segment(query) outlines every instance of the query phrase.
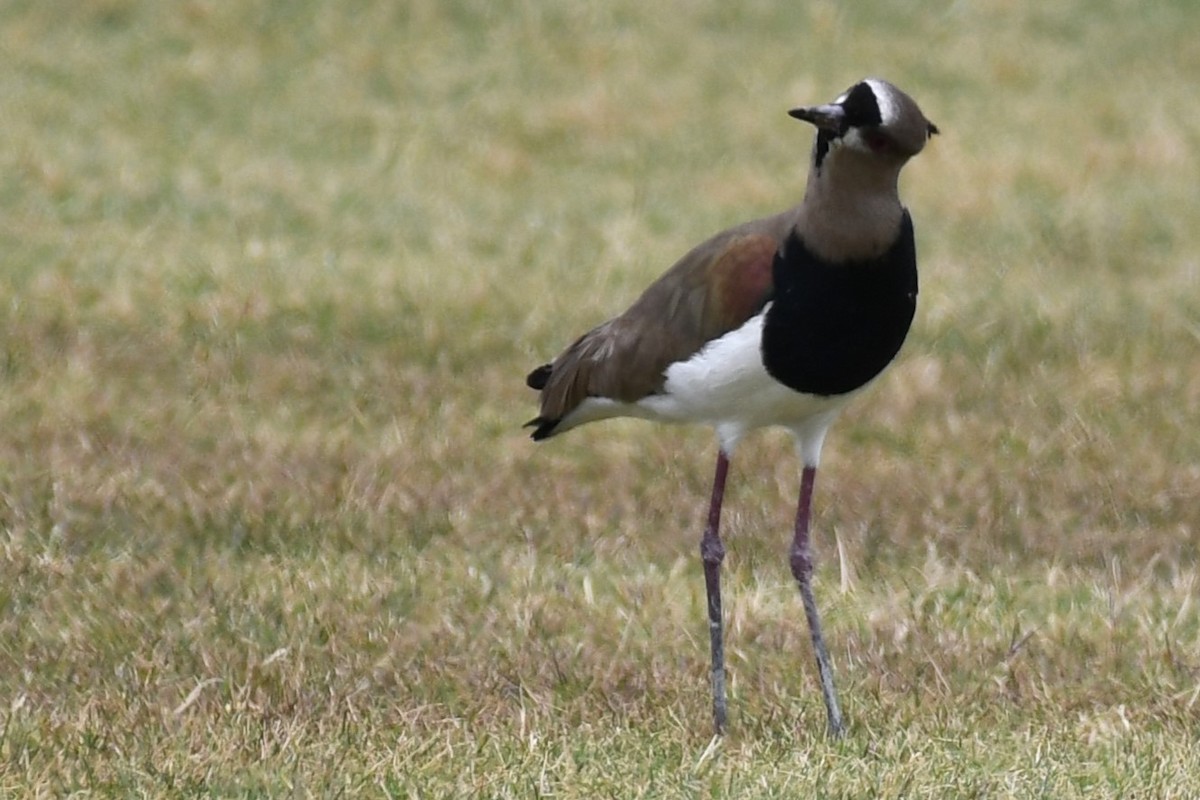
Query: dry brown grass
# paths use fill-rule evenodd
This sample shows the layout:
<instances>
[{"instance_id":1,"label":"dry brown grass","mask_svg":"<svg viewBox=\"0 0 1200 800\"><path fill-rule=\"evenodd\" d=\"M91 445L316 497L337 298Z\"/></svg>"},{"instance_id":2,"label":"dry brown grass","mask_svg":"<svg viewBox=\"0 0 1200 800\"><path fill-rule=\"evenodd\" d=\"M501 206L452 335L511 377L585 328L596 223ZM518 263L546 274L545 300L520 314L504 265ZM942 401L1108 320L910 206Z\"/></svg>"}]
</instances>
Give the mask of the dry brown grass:
<instances>
[{"instance_id":1,"label":"dry brown grass","mask_svg":"<svg viewBox=\"0 0 1200 800\"><path fill-rule=\"evenodd\" d=\"M5 242L0 347L0 794L12 796L294 796L1187 797L1199 795L1200 617L1196 604L1200 469L1200 241L1196 229L1198 14L1190 4L814 4L799 12L767 3L587 6L453 3L151 3L11 3L0 12L4 52L0 238ZM708 433L614 421L535 448L517 428L533 411L523 372L629 300L686 247L717 228L795 201L809 142L782 113L790 104L827 98L864 73L883 73L912 91L946 133L906 173L904 192L917 220L923 283L918 323L897 367L833 429L818 486L819 586L852 732L844 744L825 741L803 625L783 558L798 470L786 438L763 433L738 453L727 503L732 736L710 743L698 534L714 449Z\"/></svg>"}]
</instances>

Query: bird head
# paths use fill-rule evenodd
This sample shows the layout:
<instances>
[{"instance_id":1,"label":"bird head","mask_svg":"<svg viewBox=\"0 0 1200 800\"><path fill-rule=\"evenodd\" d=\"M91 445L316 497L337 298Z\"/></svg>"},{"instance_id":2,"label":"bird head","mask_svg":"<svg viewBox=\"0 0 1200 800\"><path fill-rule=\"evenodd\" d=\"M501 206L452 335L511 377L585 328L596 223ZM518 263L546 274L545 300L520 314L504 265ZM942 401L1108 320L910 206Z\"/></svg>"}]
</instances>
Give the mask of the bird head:
<instances>
[{"instance_id":1,"label":"bird head","mask_svg":"<svg viewBox=\"0 0 1200 800\"><path fill-rule=\"evenodd\" d=\"M939 132L937 127L925 117L913 99L894 85L881 79L867 78L857 83L831 103L794 109L788 112L793 117L813 124L818 130L814 151L814 166L819 169L830 152L844 148L890 161L902 163L921 151L930 137Z\"/></svg>"}]
</instances>

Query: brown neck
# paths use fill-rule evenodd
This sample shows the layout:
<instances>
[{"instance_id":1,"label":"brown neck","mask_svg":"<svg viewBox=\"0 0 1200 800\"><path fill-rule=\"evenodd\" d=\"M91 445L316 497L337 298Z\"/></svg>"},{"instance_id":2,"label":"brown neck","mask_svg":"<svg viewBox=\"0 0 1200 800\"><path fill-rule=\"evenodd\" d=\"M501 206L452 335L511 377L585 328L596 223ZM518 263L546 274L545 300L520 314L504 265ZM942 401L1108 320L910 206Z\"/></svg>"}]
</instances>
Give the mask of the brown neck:
<instances>
[{"instance_id":1,"label":"brown neck","mask_svg":"<svg viewBox=\"0 0 1200 800\"><path fill-rule=\"evenodd\" d=\"M821 258L833 262L866 260L879 256L894 243L904 211L898 193L898 178L903 162L893 164L881 161L880 157L842 148L825 158L820 169L810 171L804 198L801 204L797 228L808 247Z\"/></svg>"}]
</instances>

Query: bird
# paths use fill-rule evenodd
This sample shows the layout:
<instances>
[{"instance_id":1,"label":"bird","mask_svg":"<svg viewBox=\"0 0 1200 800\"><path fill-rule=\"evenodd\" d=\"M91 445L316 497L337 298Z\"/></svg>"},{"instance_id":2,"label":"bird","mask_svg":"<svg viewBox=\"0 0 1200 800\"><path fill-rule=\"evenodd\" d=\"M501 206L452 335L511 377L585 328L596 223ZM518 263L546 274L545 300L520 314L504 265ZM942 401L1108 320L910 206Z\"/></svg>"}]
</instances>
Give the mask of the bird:
<instances>
[{"instance_id":1,"label":"bird","mask_svg":"<svg viewBox=\"0 0 1200 800\"><path fill-rule=\"evenodd\" d=\"M914 227L898 189L900 171L939 131L909 95L887 80L868 77L857 82L830 103L793 108L788 115L815 127L807 180L800 203L784 212L729 228L696 245L648 287L627 310L583 334L552 360L527 373L526 385L540 393L539 414L527 423L534 441L544 441L587 423L618 417L707 425L716 431L718 452L701 545L710 636L713 724L718 737L728 730L720 572L726 549L720 537L720 518L730 459L746 433L764 427L781 427L793 433L802 470L789 561L808 622L830 736L840 738L846 729L812 584L813 560L810 532L813 490L825 436L842 409L877 379L899 352L914 319L918 290Z\"/></svg>"}]
</instances>

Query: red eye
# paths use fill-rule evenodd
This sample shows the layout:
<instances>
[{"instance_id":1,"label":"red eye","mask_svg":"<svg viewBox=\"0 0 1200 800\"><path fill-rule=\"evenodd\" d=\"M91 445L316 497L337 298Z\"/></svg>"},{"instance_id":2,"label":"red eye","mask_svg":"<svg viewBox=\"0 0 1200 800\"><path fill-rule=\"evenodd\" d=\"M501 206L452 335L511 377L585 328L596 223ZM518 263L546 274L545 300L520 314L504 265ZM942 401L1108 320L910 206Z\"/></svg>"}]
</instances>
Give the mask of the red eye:
<instances>
[{"instance_id":1,"label":"red eye","mask_svg":"<svg viewBox=\"0 0 1200 800\"><path fill-rule=\"evenodd\" d=\"M867 144L872 150L879 151L888 149L890 146L890 139L879 131L875 130L863 131L863 138Z\"/></svg>"}]
</instances>

